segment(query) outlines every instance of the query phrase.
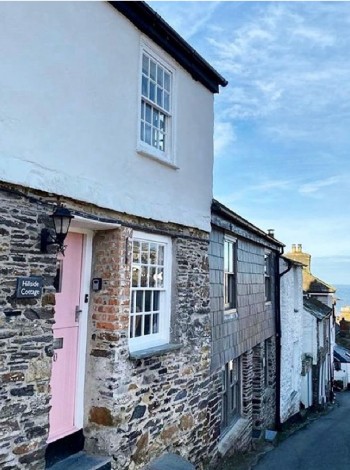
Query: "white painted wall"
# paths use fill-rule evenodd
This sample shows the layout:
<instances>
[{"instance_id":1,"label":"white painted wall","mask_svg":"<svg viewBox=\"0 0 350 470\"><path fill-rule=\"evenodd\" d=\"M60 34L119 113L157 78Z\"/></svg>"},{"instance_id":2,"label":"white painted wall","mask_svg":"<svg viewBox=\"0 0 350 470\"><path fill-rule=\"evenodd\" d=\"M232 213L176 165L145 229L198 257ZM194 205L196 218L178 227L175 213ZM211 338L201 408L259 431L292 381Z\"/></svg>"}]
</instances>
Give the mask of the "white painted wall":
<instances>
[{"instance_id":1,"label":"white painted wall","mask_svg":"<svg viewBox=\"0 0 350 470\"><path fill-rule=\"evenodd\" d=\"M281 405L280 409L281 421L284 422L299 411L301 391L302 346L303 348L302 333L303 298L302 283L302 270L300 266L293 265L292 269L281 277L281 327L282 331L281 342ZM281 258L280 263L280 272L285 271L288 266L287 262Z\"/></svg>"},{"instance_id":2,"label":"white painted wall","mask_svg":"<svg viewBox=\"0 0 350 470\"><path fill-rule=\"evenodd\" d=\"M176 90L175 99L176 117L175 136L178 171L136 153L138 128L140 48L141 34L126 18L105 2L0 2L0 172L2 180L67 196L131 214L210 230L210 206L212 195L213 135L213 95L165 54L165 58L176 68Z\"/></svg>"},{"instance_id":3,"label":"white painted wall","mask_svg":"<svg viewBox=\"0 0 350 470\"><path fill-rule=\"evenodd\" d=\"M317 322L316 318L307 311L303 309L303 346L302 353L312 357L313 359L313 365L317 364Z\"/></svg>"}]
</instances>

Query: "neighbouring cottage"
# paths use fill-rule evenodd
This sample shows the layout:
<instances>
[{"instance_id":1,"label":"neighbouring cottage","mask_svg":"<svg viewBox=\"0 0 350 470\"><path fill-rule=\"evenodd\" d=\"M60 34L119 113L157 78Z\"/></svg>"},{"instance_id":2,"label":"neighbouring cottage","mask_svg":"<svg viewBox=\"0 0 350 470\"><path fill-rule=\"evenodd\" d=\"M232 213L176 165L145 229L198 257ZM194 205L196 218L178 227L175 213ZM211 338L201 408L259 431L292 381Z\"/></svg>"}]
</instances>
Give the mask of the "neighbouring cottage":
<instances>
[{"instance_id":1,"label":"neighbouring cottage","mask_svg":"<svg viewBox=\"0 0 350 470\"><path fill-rule=\"evenodd\" d=\"M293 244L291 252L287 253L286 257L303 264L303 290L304 294L303 303L303 342L301 396L301 402L304 408L322 405L332 400L333 362L333 352L335 341L335 321L334 310L336 289L311 273L311 255L302 251L302 244Z\"/></svg>"},{"instance_id":2,"label":"neighbouring cottage","mask_svg":"<svg viewBox=\"0 0 350 470\"><path fill-rule=\"evenodd\" d=\"M280 312L281 334L281 367L280 390L280 418L281 424L286 423L289 419L298 414L300 410L301 392L302 356L303 352L303 299L302 276L302 264L298 262L282 256L279 261L280 265L280 303L281 307Z\"/></svg>"},{"instance_id":3,"label":"neighbouring cottage","mask_svg":"<svg viewBox=\"0 0 350 470\"><path fill-rule=\"evenodd\" d=\"M57 460L59 447L110 457L112 469L137 469L165 451L181 454L199 467L212 453L209 416L212 412L210 362L212 356L208 251L211 214L213 149L213 95L227 82L144 2L5 2L0 4L0 83L3 99L0 109L0 224L1 242L0 265L0 423L1 435L0 466L2 470L43 470ZM269 307L258 287L256 313L260 315L264 333L261 338L273 352L273 293ZM67 238L57 240L66 245L65 257L52 246L52 215L58 211L73 216ZM264 251L258 250L256 284L264 283ZM251 417L262 425L263 417L258 406ZM266 404L273 400L273 355L271 351L271 395ZM273 255L278 245L265 239ZM256 385L257 400L262 401L263 391Z\"/></svg>"},{"instance_id":4,"label":"neighbouring cottage","mask_svg":"<svg viewBox=\"0 0 350 470\"><path fill-rule=\"evenodd\" d=\"M209 255L212 322L211 371L211 388L208 396L210 419L210 446L221 456L227 453L247 450L251 444L253 431L258 435L268 428L274 428L276 423L276 320L279 308L278 261L283 245L271 236L267 234L214 199L212 206L212 226Z\"/></svg>"}]
</instances>

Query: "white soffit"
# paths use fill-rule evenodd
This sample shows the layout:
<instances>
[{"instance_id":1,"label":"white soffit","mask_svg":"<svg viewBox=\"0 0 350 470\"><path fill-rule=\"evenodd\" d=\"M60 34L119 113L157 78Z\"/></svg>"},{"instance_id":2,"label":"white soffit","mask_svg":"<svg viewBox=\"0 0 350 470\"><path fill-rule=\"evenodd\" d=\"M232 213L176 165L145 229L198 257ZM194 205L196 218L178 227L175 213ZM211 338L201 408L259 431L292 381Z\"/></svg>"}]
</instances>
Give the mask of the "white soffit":
<instances>
[{"instance_id":1,"label":"white soffit","mask_svg":"<svg viewBox=\"0 0 350 470\"><path fill-rule=\"evenodd\" d=\"M78 229L97 230L112 230L121 227L121 224L117 223L104 222L79 216L74 216L69 227Z\"/></svg>"}]
</instances>

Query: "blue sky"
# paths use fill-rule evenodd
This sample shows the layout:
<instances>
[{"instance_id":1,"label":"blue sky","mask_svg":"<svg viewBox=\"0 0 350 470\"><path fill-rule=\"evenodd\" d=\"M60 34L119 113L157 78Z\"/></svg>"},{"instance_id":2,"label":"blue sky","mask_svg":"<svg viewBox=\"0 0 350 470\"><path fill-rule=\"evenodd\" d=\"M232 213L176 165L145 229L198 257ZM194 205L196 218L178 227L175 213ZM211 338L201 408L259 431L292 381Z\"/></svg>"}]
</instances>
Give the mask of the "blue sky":
<instances>
[{"instance_id":1,"label":"blue sky","mask_svg":"<svg viewBox=\"0 0 350 470\"><path fill-rule=\"evenodd\" d=\"M350 219L349 215L350 195L350 158L350 2L232 2L147 2L230 82L215 99L215 141L214 197L264 230L274 227L276 237L285 244L288 252L292 243L303 243L303 250L312 254L312 272L329 283L350 284Z\"/></svg>"}]
</instances>

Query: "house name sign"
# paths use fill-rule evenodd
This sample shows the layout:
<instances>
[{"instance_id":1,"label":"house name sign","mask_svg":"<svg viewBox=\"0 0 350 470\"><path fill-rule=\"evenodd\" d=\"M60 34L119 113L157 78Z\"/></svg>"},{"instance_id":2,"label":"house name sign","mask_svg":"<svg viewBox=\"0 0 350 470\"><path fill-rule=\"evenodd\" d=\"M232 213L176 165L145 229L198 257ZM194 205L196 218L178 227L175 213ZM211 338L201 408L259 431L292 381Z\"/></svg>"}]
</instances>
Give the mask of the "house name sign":
<instances>
[{"instance_id":1,"label":"house name sign","mask_svg":"<svg viewBox=\"0 0 350 470\"><path fill-rule=\"evenodd\" d=\"M16 298L40 298L42 294L42 288L43 282L42 277L38 276L30 276L28 277L18 277L17 280L16 294Z\"/></svg>"}]
</instances>

